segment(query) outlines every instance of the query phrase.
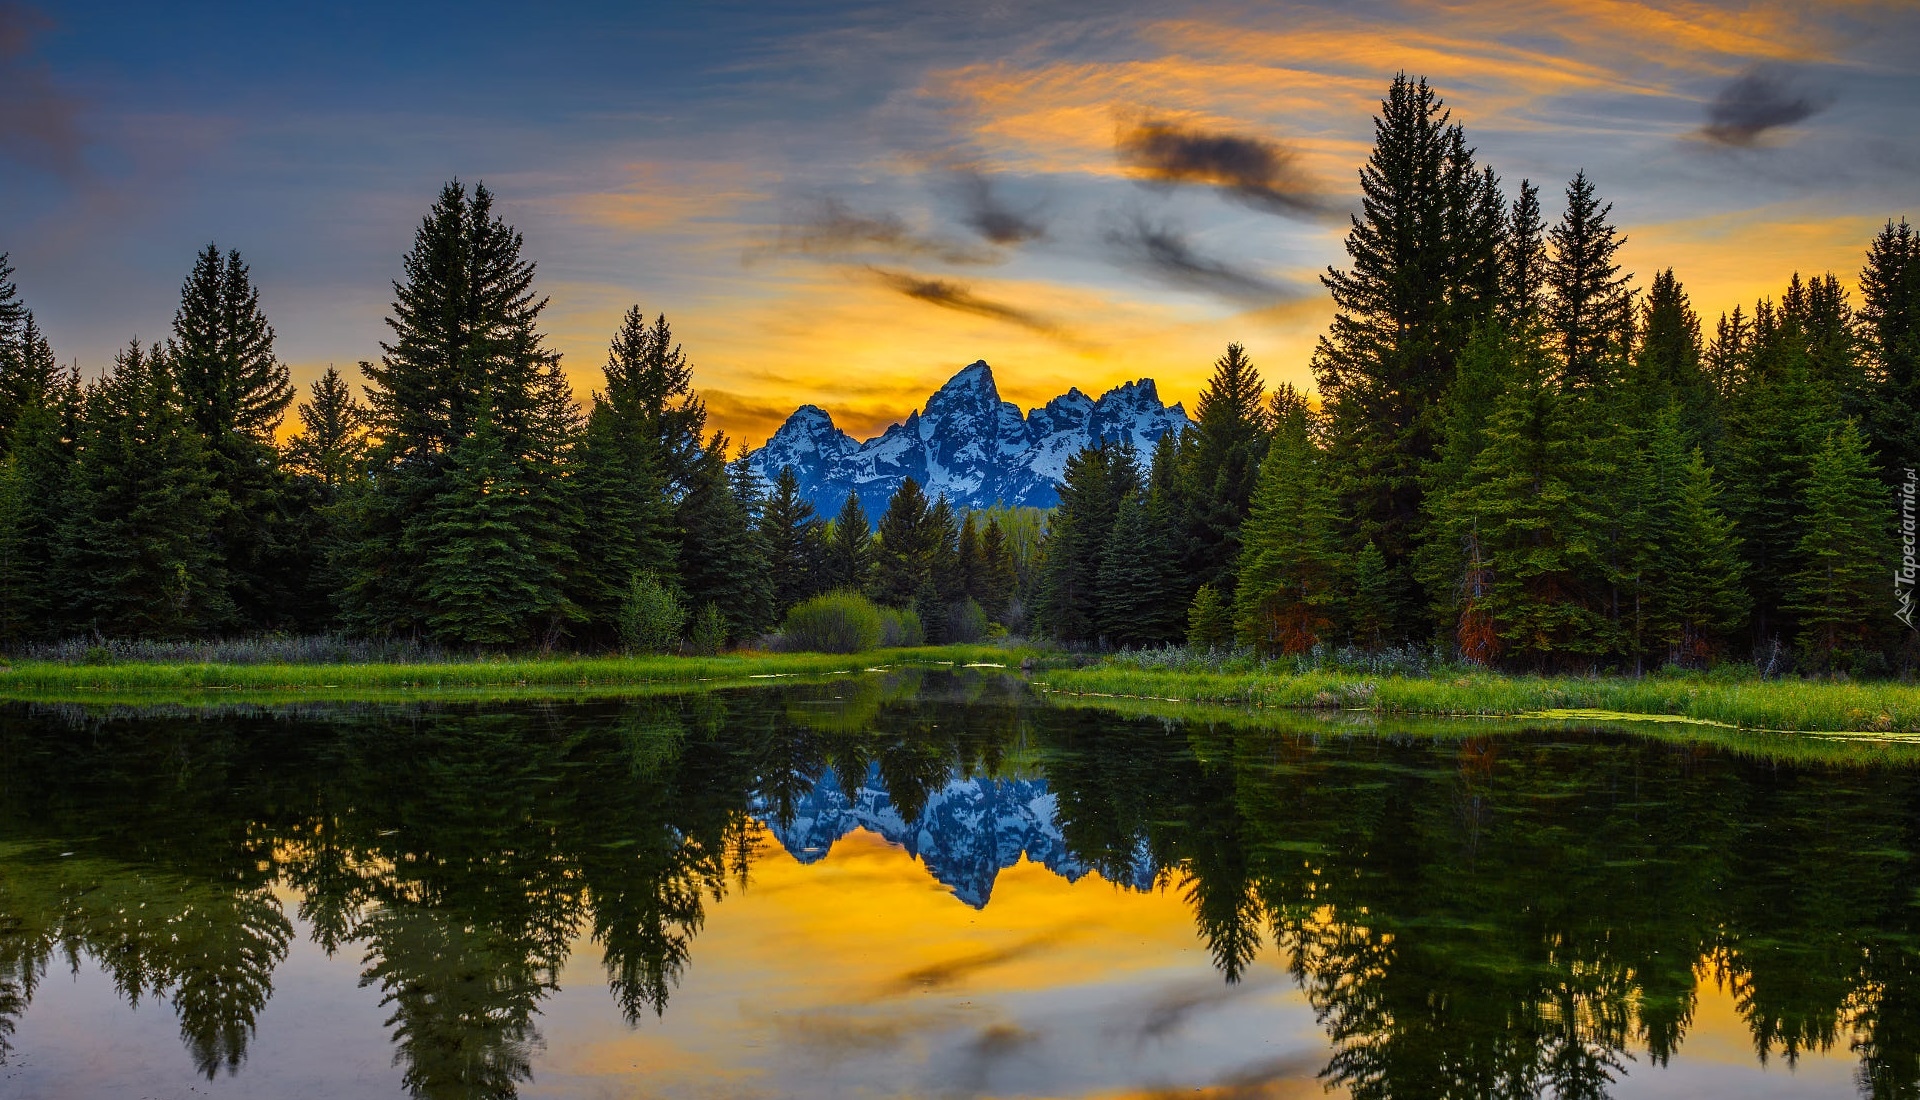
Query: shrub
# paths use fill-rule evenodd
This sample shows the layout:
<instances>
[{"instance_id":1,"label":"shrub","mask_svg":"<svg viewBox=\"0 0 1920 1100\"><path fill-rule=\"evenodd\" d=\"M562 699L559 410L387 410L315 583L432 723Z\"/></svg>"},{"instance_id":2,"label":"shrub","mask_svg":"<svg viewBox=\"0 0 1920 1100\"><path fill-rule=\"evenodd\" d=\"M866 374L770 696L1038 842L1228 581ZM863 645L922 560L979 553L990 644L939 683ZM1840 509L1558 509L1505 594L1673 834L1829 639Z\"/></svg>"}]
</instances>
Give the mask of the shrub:
<instances>
[{"instance_id":1,"label":"shrub","mask_svg":"<svg viewBox=\"0 0 1920 1100\"><path fill-rule=\"evenodd\" d=\"M677 650L687 617L686 611L673 591L660 583L655 575L650 572L635 575L623 600L617 623L618 630L623 647L630 653L661 654Z\"/></svg>"},{"instance_id":2,"label":"shrub","mask_svg":"<svg viewBox=\"0 0 1920 1100\"><path fill-rule=\"evenodd\" d=\"M695 656L712 656L717 654L725 647L727 626L725 618L716 603L710 602L703 606L695 619L688 641L688 650Z\"/></svg>"},{"instance_id":3,"label":"shrub","mask_svg":"<svg viewBox=\"0 0 1920 1100\"><path fill-rule=\"evenodd\" d=\"M840 591L812 598L794 606L788 613L783 624L786 649L831 653L855 653L877 648L883 640L884 617L882 611L864 596L854 592Z\"/></svg>"},{"instance_id":4,"label":"shrub","mask_svg":"<svg viewBox=\"0 0 1920 1100\"><path fill-rule=\"evenodd\" d=\"M990 624L984 611L975 600L969 598L961 602L951 605L947 610L947 621L946 640L951 643L975 643L988 636Z\"/></svg>"},{"instance_id":5,"label":"shrub","mask_svg":"<svg viewBox=\"0 0 1920 1100\"><path fill-rule=\"evenodd\" d=\"M926 637L919 615L911 609L899 609L881 608L882 624L882 645L888 647L911 647L925 644Z\"/></svg>"}]
</instances>

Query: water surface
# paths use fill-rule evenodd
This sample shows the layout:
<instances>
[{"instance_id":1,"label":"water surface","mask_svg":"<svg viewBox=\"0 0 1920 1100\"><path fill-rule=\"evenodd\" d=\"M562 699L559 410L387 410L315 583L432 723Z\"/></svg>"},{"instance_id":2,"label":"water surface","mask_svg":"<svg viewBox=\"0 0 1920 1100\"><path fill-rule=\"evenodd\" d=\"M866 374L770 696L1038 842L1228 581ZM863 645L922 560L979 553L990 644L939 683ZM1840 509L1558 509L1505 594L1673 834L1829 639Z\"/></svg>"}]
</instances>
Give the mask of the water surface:
<instances>
[{"instance_id":1,"label":"water surface","mask_svg":"<svg viewBox=\"0 0 1920 1100\"><path fill-rule=\"evenodd\" d=\"M1920 770L1892 759L1849 765L1842 753L1746 752L1627 730L1372 724L1289 717L1177 719L1053 705L1001 675L905 672L806 684L582 703L128 710L17 706L0 712L0 1089L8 1097L1248 1096L1916 1096L1920 1081Z\"/></svg>"}]
</instances>

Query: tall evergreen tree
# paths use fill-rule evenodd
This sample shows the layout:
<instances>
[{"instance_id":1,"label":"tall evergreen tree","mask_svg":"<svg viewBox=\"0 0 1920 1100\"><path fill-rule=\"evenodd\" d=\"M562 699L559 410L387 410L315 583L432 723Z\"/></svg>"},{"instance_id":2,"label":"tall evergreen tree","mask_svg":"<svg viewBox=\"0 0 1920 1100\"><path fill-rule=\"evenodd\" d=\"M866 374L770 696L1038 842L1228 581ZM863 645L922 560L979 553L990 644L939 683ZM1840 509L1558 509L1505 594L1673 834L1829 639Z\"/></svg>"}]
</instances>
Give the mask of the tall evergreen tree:
<instances>
[{"instance_id":1,"label":"tall evergreen tree","mask_svg":"<svg viewBox=\"0 0 1920 1100\"><path fill-rule=\"evenodd\" d=\"M1231 344L1214 365L1214 370L1196 405L1194 427L1181 436L1177 479L1185 539L1182 555L1188 592L1205 582L1231 588L1230 566L1236 551L1239 530L1250 507L1269 428L1263 382L1241 344Z\"/></svg>"},{"instance_id":2,"label":"tall evergreen tree","mask_svg":"<svg viewBox=\"0 0 1920 1100\"><path fill-rule=\"evenodd\" d=\"M701 459L707 416L705 405L691 387L692 368L681 346L675 342L671 327L663 313L649 325L637 304L626 312L611 346L607 371L609 395L621 412L623 422L631 421L657 452L657 462L670 494L677 500L688 491Z\"/></svg>"},{"instance_id":3,"label":"tall evergreen tree","mask_svg":"<svg viewBox=\"0 0 1920 1100\"><path fill-rule=\"evenodd\" d=\"M1704 366L1700 322L1671 268L1656 274L1641 307L1638 337L1626 381L1639 422L1648 424L1666 407L1678 410L1689 446L1714 447L1719 440L1720 401Z\"/></svg>"},{"instance_id":4,"label":"tall evergreen tree","mask_svg":"<svg viewBox=\"0 0 1920 1100\"><path fill-rule=\"evenodd\" d=\"M233 615L213 534L215 522L226 506L216 492L202 440L183 410L165 352L134 343L118 355L112 369L87 389L74 469L66 487L54 578L67 609L65 628L122 637L183 638L225 626Z\"/></svg>"},{"instance_id":5,"label":"tall evergreen tree","mask_svg":"<svg viewBox=\"0 0 1920 1100\"><path fill-rule=\"evenodd\" d=\"M930 580L934 550L934 536L929 522L931 509L918 483L909 476L893 494L878 526L873 575L873 594L877 601L888 606L903 608L912 606L922 584Z\"/></svg>"},{"instance_id":6,"label":"tall evergreen tree","mask_svg":"<svg viewBox=\"0 0 1920 1100\"><path fill-rule=\"evenodd\" d=\"M958 588L962 598L980 602L984 594L984 576L979 529L975 512L969 509L963 517L956 541L956 564Z\"/></svg>"},{"instance_id":7,"label":"tall evergreen tree","mask_svg":"<svg viewBox=\"0 0 1920 1100\"><path fill-rule=\"evenodd\" d=\"M816 565L819 522L812 506L800 493L798 479L791 466L784 466L781 471L767 500L760 524L761 535L768 556L769 578L773 596L772 617L777 621L793 606L818 592Z\"/></svg>"},{"instance_id":8,"label":"tall evergreen tree","mask_svg":"<svg viewBox=\"0 0 1920 1100\"><path fill-rule=\"evenodd\" d=\"M1436 512L1446 517L1447 532L1459 550L1459 637L1470 656L1489 657L1480 630L1490 631L1498 649L1539 668L1604 653L1609 641L1599 585L1606 576L1594 533L1600 524L1585 491L1597 482L1589 467L1590 453L1573 408L1543 363L1533 359L1502 397L1488 427L1486 445L1476 458L1465 482Z\"/></svg>"},{"instance_id":9,"label":"tall evergreen tree","mask_svg":"<svg viewBox=\"0 0 1920 1100\"><path fill-rule=\"evenodd\" d=\"M66 627L66 594L59 585L55 570L67 499L67 485L74 466L81 391L76 374L55 374L37 398L19 409L6 457L8 484L4 518L0 518L0 541L4 541L5 560L0 567L0 644L11 645L49 635ZM51 371L51 351L43 356ZM24 331L32 332L30 314Z\"/></svg>"},{"instance_id":10,"label":"tall evergreen tree","mask_svg":"<svg viewBox=\"0 0 1920 1100\"><path fill-rule=\"evenodd\" d=\"M1899 478L1902 469L1920 459L1920 235L1903 219L1896 224L1890 220L1870 245L1860 282L1862 301L1859 316L1861 337L1875 384L1865 419L1871 447L1885 478Z\"/></svg>"},{"instance_id":11,"label":"tall evergreen tree","mask_svg":"<svg viewBox=\"0 0 1920 1100\"><path fill-rule=\"evenodd\" d=\"M200 252L183 286L167 352L185 413L203 440L215 491L225 507L215 520L215 540L241 621L252 627L287 625L283 612L305 580L294 576L296 528L274 438L295 395L286 366L274 356L274 332L266 318L248 268L236 250L223 254L211 243Z\"/></svg>"},{"instance_id":12,"label":"tall evergreen tree","mask_svg":"<svg viewBox=\"0 0 1920 1100\"><path fill-rule=\"evenodd\" d=\"M1051 636L1073 645L1098 641L1102 624L1100 597L1103 558L1125 497L1138 492L1139 476L1131 446L1105 442L1088 446L1068 459L1059 491L1060 501L1049 522L1037 618Z\"/></svg>"},{"instance_id":13,"label":"tall evergreen tree","mask_svg":"<svg viewBox=\"0 0 1920 1100\"><path fill-rule=\"evenodd\" d=\"M943 606L963 601L966 597L960 573L958 545L959 531L952 505L942 492L928 513L927 526L928 550L928 574Z\"/></svg>"},{"instance_id":14,"label":"tall evergreen tree","mask_svg":"<svg viewBox=\"0 0 1920 1100\"><path fill-rule=\"evenodd\" d=\"M530 628L545 621L553 599L543 583L539 547L530 532L540 519L540 509L521 479L521 470L508 456L486 410L482 405L472 431L454 447L441 491L431 499L426 517L408 533L418 543L406 547L422 564L418 581L427 611L426 628L447 643L477 646L508 646L528 641Z\"/></svg>"},{"instance_id":15,"label":"tall evergreen tree","mask_svg":"<svg viewBox=\"0 0 1920 1100\"><path fill-rule=\"evenodd\" d=\"M557 356L545 348L537 324L546 302L533 292L534 264L521 256L522 236L493 214L491 194L481 185L470 193L456 180L445 187L417 231L387 324L394 334L378 364L367 364L370 424L377 439L368 484L347 503L354 530L335 564L344 582L343 609L351 627L372 634L429 632L450 613L425 587L423 524L441 521L472 482L449 482L450 458L484 418L526 499L511 513L532 553L514 559L531 572L515 581L541 596L515 604L533 618L522 626L523 637L549 637L581 614L567 593L579 515L562 474L563 460L577 433L579 416ZM457 494L454 502L437 499L446 491Z\"/></svg>"},{"instance_id":16,"label":"tall evergreen tree","mask_svg":"<svg viewBox=\"0 0 1920 1100\"><path fill-rule=\"evenodd\" d=\"M1182 606L1169 575L1173 557L1166 551L1164 527L1156 522L1154 508L1147 493L1136 491L1123 497L1101 557L1098 585L1099 631L1115 646L1141 647L1175 641L1183 631Z\"/></svg>"},{"instance_id":17,"label":"tall evergreen tree","mask_svg":"<svg viewBox=\"0 0 1920 1100\"><path fill-rule=\"evenodd\" d=\"M1885 630L1888 604L1886 580L1892 561L1886 492L1868 454L1865 440L1850 422L1829 436L1814 457L1799 500L1804 518L1788 582L1786 607L1800 616L1800 650L1814 670L1857 668L1864 654L1875 647L1876 635Z\"/></svg>"},{"instance_id":18,"label":"tall evergreen tree","mask_svg":"<svg viewBox=\"0 0 1920 1100\"><path fill-rule=\"evenodd\" d=\"M1325 459L1311 437L1305 409L1294 409L1275 429L1243 535L1235 597L1235 625L1239 640L1263 653L1300 654L1329 638L1334 627L1345 561L1337 542L1338 526Z\"/></svg>"},{"instance_id":19,"label":"tall evergreen tree","mask_svg":"<svg viewBox=\"0 0 1920 1100\"><path fill-rule=\"evenodd\" d=\"M1004 624L1008 622L1018 587L1018 579L1011 551L997 517L990 517L981 540L981 593L978 599L989 621Z\"/></svg>"},{"instance_id":20,"label":"tall evergreen tree","mask_svg":"<svg viewBox=\"0 0 1920 1100\"><path fill-rule=\"evenodd\" d=\"M298 405L297 414L303 429L286 443L285 463L290 472L313 481L324 489L330 501L348 483L363 475L369 445L366 430L366 411L336 368L329 366L321 378L312 383L308 400Z\"/></svg>"},{"instance_id":21,"label":"tall evergreen tree","mask_svg":"<svg viewBox=\"0 0 1920 1100\"><path fill-rule=\"evenodd\" d=\"M661 352L659 343L670 340L664 317L650 329L636 308L630 308L612 339L604 372L606 391L594 394L581 444L574 458L576 490L584 521L579 528L577 582L579 600L601 637L607 638L636 576L649 576L671 586L675 581L678 536L673 493L684 493L691 480L681 457L687 446L682 430L700 431L705 412L691 392L683 354L674 345Z\"/></svg>"},{"instance_id":22,"label":"tall evergreen tree","mask_svg":"<svg viewBox=\"0 0 1920 1100\"><path fill-rule=\"evenodd\" d=\"M1591 388L1603 386L1621 362L1632 336L1632 296L1629 274L1621 274L1615 257L1625 241L1607 220L1612 204L1602 206L1583 170L1567 185L1567 207L1561 220L1548 233L1552 250L1545 269L1548 288L1547 316L1562 364L1562 377L1569 386Z\"/></svg>"},{"instance_id":23,"label":"tall evergreen tree","mask_svg":"<svg viewBox=\"0 0 1920 1100\"><path fill-rule=\"evenodd\" d=\"M847 500L834 520L826 552L826 588L864 591L868 586L874 564L874 545L869 521L857 493L850 491Z\"/></svg>"},{"instance_id":24,"label":"tall evergreen tree","mask_svg":"<svg viewBox=\"0 0 1920 1100\"><path fill-rule=\"evenodd\" d=\"M1512 204L1500 250L1502 265L1502 292L1497 316L1510 332L1526 332L1539 322L1546 307L1546 283L1549 260L1538 188L1527 180L1521 180L1519 195Z\"/></svg>"},{"instance_id":25,"label":"tall evergreen tree","mask_svg":"<svg viewBox=\"0 0 1920 1100\"><path fill-rule=\"evenodd\" d=\"M1421 475L1437 448L1439 396L1455 377L1457 360L1473 332L1491 317L1498 297L1484 284L1507 234L1492 177L1476 169L1462 132L1426 81L1397 77L1375 120L1375 148L1361 171L1362 213L1354 218L1345 245L1352 266L1328 271L1322 280L1332 295L1336 315L1313 356L1313 371L1326 409L1332 457L1342 476L1340 512L1350 518L1353 547L1372 539L1394 573L1399 605L1416 608L1409 558L1421 535Z\"/></svg>"},{"instance_id":26,"label":"tall evergreen tree","mask_svg":"<svg viewBox=\"0 0 1920 1100\"><path fill-rule=\"evenodd\" d=\"M725 620L725 635L737 641L756 635L770 624L772 597L765 546L754 526L758 502L744 493L726 457L727 438L717 433L706 446L702 463L695 468L691 487L678 506L682 533L679 557L682 583L692 607L716 606Z\"/></svg>"},{"instance_id":27,"label":"tall evergreen tree","mask_svg":"<svg viewBox=\"0 0 1920 1100\"><path fill-rule=\"evenodd\" d=\"M1743 583L1743 567L1733 526L1719 507L1717 486L1699 448L1688 452L1680 413L1670 409L1653 422L1646 447L1645 478L1637 487L1646 530L1635 567L1644 604L1636 618L1647 639L1667 660L1685 667L1700 667L1717 655L1745 619L1751 604Z\"/></svg>"},{"instance_id":28,"label":"tall evergreen tree","mask_svg":"<svg viewBox=\"0 0 1920 1100\"><path fill-rule=\"evenodd\" d=\"M31 316L19 296L8 254L0 252L0 456L8 452L13 426L28 400L25 391L29 386L23 374L24 329Z\"/></svg>"}]
</instances>

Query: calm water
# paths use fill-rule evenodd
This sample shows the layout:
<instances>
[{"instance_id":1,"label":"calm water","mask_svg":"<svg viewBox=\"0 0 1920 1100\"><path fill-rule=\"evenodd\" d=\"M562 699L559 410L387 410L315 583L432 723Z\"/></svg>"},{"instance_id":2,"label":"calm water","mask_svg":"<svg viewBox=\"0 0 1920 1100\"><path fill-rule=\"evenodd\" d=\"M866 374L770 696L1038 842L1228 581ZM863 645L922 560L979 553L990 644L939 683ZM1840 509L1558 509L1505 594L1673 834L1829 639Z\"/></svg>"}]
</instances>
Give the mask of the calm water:
<instances>
[{"instance_id":1,"label":"calm water","mask_svg":"<svg viewBox=\"0 0 1920 1100\"><path fill-rule=\"evenodd\" d=\"M1052 706L992 674L897 673L794 686L570 705L465 705L126 712L14 707L0 721L0 1097L1293 1096L1916 1096L1920 1080L1920 769L1789 762L1599 729L1489 734L1483 726L1377 730L1290 718L1293 728L1163 720Z\"/></svg>"}]
</instances>

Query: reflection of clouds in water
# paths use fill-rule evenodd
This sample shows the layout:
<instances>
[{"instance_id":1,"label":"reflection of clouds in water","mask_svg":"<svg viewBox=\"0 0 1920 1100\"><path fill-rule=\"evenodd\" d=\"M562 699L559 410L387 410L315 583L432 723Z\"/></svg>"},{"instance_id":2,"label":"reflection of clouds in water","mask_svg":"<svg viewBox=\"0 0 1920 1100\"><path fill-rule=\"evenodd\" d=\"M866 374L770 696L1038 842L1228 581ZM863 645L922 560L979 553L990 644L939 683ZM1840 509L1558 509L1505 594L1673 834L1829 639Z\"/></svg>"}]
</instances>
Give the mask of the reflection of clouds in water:
<instances>
[{"instance_id":1,"label":"reflection of clouds in water","mask_svg":"<svg viewBox=\"0 0 1920 1100\"><path fill-rule=\"evenodd\" d=\"M1059 929L1010 945L972 953L912 969L885 984L879 996L890 997L917 992L927 992L951 986L980 971L1027 959L1069 938L1070 929Z\"/></svg>"},{"instance_id":2,"label":"reflection of clouds in water","mask_svg":"<svg viewBox=\"0 0 1920 1100\"><path fill-rule=\"evenodd\" d=\"M1257 972L1241 982L1225 983L1217 980L1201 980L1167 989L1148 999L1127 1031L1140 1044L1166 1040L1182 1029L1195 1016L1246 998L1251 994L1269 989L1277 983L1277 977L1267 972Z\"/></svg>"}]
</instances>

